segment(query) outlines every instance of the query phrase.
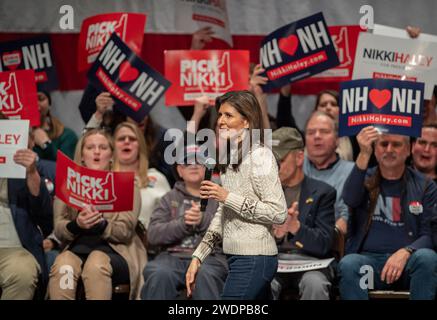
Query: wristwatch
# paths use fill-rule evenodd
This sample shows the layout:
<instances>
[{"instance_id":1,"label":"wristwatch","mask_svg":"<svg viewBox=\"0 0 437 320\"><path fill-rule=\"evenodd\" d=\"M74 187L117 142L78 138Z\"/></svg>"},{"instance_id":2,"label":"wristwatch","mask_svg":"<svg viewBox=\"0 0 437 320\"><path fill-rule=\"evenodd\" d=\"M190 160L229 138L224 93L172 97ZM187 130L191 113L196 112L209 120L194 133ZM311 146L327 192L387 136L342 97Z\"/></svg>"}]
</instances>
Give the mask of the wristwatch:
<instances>
[{"instance_id":1,"label":"wristwatch","mask_svg":"<svg viewBox=\"0 0 437 320\"><path fill-rule=\"evenodd\" d=\"M44 149L48 149L47 148L51 142L51 140L47 140L43 145L42 143L41 149L46 150Z\"/></svg>"},{"instance_id":2,"label":"wristwatch","mask_svg":"<svg viewBox=\"0 0 437 320\"><path fill-rule=\"evenodd\" d=\"M411 254L413 254L416 250L416 249L410 246L407 246L403 248Z\"/></svg>"}]
</instances>

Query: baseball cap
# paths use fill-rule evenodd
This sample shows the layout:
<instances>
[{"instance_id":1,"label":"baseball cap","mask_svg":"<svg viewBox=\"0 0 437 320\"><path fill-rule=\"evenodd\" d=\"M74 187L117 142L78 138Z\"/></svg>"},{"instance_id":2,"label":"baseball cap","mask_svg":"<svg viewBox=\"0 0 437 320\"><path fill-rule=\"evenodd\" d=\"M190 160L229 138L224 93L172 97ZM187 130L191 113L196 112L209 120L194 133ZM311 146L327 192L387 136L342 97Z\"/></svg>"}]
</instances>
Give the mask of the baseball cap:
<instances>
[{"instance_id":1,"label":"baseball cap","mask_svg":"<svg viewBox=\"0 0 437 320\"><path fill-rule=\"evenodd\" d=\"M206 158L202 151L201 153L200 151L200 147L199 146L195 144L190 144L192 145L187 145L185 146L183 154L179 158L177 162L179 164L192 164L196 163L201 164L205 164Z\"/></svg>"},{"instance_id":2,"label":"baseball cap","mask_svg":"<svg viewBox=\"0 0 437 320\"><path fill-rule=\"evenodd\" d=\"M272 133L272 149L278 161L282 160L286 156L288 152L295 150L300 150L304 148L304 144L302 136L296 128L285 127L281 127Z\"/></svg>"}]
</instances>

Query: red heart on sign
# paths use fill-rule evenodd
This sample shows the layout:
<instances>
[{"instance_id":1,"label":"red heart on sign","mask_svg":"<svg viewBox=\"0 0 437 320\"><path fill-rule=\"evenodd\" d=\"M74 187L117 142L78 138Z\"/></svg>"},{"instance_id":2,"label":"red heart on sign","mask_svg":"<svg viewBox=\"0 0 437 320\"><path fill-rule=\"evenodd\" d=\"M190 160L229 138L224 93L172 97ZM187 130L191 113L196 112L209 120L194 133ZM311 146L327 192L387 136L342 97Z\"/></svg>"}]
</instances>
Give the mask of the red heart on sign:
<instances>
[{"instance_id":1,"label":"red heart on sign","mask_svg":"<svg viewBox=\"0 0 437 320\"><path fill-rule=\"evenodd\" d=\"M379 109L380 109L389 102L391 98L391 94L390 90L386 89L383 90L373 89L371 91L370 89L369 97L372 103Z\"/></svg>"},{"instance_id":2,"label":"red heart on sign","mask_svg":"<svg viewBox=\"0 0 437 320\"><path fill-rule=\"evenodd\" d=\"M16 70L16 69L21 63L21 52L17 50L12 52L7 52L3 53L2 58L4 66L11 70Z\"/></svg>"},{"instance_id":3,"label":"red heart on sign","mask_svg":"<svg viewBox=\"0 0 437 320\"><path fill-rule=\"evenodd\" d=\"M120 81L125 82L133 81L134 80L138 77L139 73L139 72L136 68L132 67L128 61L126 61L122 63L119 70L119 77Z\"/></svg>"},{"instance_id":4,"label":"red heart on sign","mask_svg":"<svg viewBox=\"0 0 437 320\"><path fill-rule=\"evenodd\" d=\"M293 34L285 38L281 38L279 41L279 48L284 52L291 56L296 52L299 42L298 37L295 35Z\"/></svg>"}]
</instances>

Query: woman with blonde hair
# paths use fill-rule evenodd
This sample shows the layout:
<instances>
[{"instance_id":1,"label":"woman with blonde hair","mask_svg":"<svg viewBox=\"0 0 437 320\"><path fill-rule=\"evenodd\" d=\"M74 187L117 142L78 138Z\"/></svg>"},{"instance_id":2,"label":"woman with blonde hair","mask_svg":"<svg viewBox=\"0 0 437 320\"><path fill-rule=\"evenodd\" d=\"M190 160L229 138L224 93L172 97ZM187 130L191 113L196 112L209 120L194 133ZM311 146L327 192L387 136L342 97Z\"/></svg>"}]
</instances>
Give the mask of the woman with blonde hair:
<instances>
[{"instance_id":1,"label":"woman with blonde hair","mask_svg":"<svg viewBox=\"0 0 437 320\"><path fill-rule=\"evenodd\" d=\"M130 171L135 172L135 176L136 186L140 189L141 195L141 207L139 219L146 229L147 229L153 209L160 200L163 195L170 191L170 186L165 176L160 172L153 168L149 168L149 152L143 135L140 129L136 124L126 121L118 125L114 132L115 149L114 156L115 160L114 167L116 171Z\"/></svg>"},{"instance_id":2,"label":"woman with blonde hair","mask_svg":"<svg viewBox=\"0 0 437 320\"><path fill-rule=\"evenodd\" d=\"M86 299L95 300L111 300L113 286L119 284L130 283L130 299L139 299L139 290L142 286L142 281L141 273L147 262L147 257L144 247L135 231L141 204L138 190L135 187L133 211L100 213L93 205L88 205L80 210L73 209L60 200L56 198L54 202L54 233L64 247L62 253L58 255L50 272L49 289L49 295L51 299L75 299L76 295L77 282L80 276L84 286ZM114 145L111 137L107 132L100 129L92 129L84 134L79 141L75 153L75 162L90 169L101 170L111 170ZM72 275L66 282L65 275Z\"/></svg>"}]
</instances>

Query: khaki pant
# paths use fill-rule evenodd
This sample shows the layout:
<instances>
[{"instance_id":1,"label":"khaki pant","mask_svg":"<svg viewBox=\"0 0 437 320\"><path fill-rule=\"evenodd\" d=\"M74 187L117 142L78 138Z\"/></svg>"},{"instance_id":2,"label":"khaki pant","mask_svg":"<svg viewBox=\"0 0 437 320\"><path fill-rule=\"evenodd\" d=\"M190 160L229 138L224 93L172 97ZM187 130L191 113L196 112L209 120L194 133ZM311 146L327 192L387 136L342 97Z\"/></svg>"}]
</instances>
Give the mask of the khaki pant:
<instances>
[{"instance_id":1,"label":"khaki pant","mask_svg":"<svg viewBox=\"0 0 437 320\"><path fill-rule=\"evenodd\" d=\"M49 288L49 297L53 300L74 300L76 296L77 283L80 276L81 277L85 288L85 296L87 300L110 300L112 296L112 275L113 271L110 263L110 259L108 255L101 251L96 250L91 252L88 256L83 266L82 260L76 255L70 251L67 250L58 255L50 271Z\"/></svg>"},{"instance_id":2,"label":"khaki pant","mask_svg":"<svg viewBox=\"0 0 437 320\"><path fill-rule=\"evenodd\" d=\"M0 286L2 289L1 300L29 300L33 299L34 293L37 285L39 272L40 272L40 267L34 256L30 252L23 248L0 248Z\"/></svg>"}]
</instances>

